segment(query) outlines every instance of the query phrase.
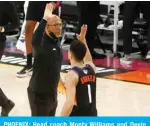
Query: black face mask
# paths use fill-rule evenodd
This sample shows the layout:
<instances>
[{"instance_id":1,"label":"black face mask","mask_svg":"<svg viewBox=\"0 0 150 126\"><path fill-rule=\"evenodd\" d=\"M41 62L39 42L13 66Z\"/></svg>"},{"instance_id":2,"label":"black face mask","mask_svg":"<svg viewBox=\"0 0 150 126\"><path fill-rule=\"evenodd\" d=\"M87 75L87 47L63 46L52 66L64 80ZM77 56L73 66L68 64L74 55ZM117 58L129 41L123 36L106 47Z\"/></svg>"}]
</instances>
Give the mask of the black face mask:
<instances>
[{"instance_id":1,"label":"black face mask","mask_svg":"<svg viewBox=\"0 0 150 126\"><path fill-rule=\"evenodd\" d=\"M53 39L55 40L53 41L57 41L58 39L53 32L50 32L49 34L52 38Z\"/></svg>"}]
</instances>

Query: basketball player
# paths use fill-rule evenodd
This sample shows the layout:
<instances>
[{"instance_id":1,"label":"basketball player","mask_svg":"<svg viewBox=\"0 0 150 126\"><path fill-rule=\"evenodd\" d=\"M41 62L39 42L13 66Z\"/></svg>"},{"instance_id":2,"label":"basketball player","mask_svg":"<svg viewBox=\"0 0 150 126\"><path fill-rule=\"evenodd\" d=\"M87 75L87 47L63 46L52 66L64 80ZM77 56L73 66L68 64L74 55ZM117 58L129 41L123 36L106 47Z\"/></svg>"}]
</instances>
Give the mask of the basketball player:
<instances>
[{"instance_id":1,"label":"basketball player","mask_svg":"<svg viewBox=\"0 0 150 126\"><path fill-rule=\"evenodd\" d=\"M25 34L25 38L26 52L27 60L27 64L21 71L17 72L16 76L17 75L19 77L25 77L27 74L28 73L32 71L32 46L31 42L33 34L34 31L36 26L37 22L40 22L43 16L46 4L50 2L48 1L30 1L28 5L27 13L26 17ZM57 4L57 7L56 5L56 1L50 3L54 4L53 5L54 11L56 7L57 8L58 5L59 7L59 4Z\"/></svg>"},{"instance_id":2,"label":"basketball player","mask_svg":"<svg viewBox=\"0 0 150 126\"><path fill-rule=\"evenodd\" d=\"M47 4L45 9L44 16L36 30L33 36L32 43L34 58L33 69L33 73L30 80L28 90L27 88L28 94L28 95L31 111L31 115L34 116L54 116L55 114L56 109L57 105L57 89L58 83L60 79L60 75L61 65L63 57L61 47L58 38L61 34L62 28L62 23L59 17L55 15L52 15L53 10L53 6L51 3Z\"/></svg>"},{"instance_id":3,"label":"basketball player","mask_svg":"<svg viewBox=\"0 0 150 126\"><path fill-rule=\"evenodd\" d=\"M11 31L17 28L19 28L19 20L17 15L16 8L14 3L10 1L1 1L0 4L0 60L2 56L3 55L5 46L6 38L6 32ZM0 87L0 105L2 108L2 110L1 115L4 116L8 116L9 112L11 111L14 106L14 103L10 100L8 99Z\"/></svg>"},{"instance_id":4,"label":"basketball player","mask_svg":"<svg viewBox=\"0 0 150 126\"><path fill-rule=\"evenodd\" d=\"M64 85L66 89L66 100L63 107L61 114L61 116L97 116L96 101L96 83L95 66L93 63L91 55L87 45L86 42L85 38L87 30L87 25L83 25L81 28L81 30L80 35L77 36L78 40L74 40L71 44L69 52L69 57L72 68L71 71L67 73L64 83Z\"/></svg>"}]
</instances>

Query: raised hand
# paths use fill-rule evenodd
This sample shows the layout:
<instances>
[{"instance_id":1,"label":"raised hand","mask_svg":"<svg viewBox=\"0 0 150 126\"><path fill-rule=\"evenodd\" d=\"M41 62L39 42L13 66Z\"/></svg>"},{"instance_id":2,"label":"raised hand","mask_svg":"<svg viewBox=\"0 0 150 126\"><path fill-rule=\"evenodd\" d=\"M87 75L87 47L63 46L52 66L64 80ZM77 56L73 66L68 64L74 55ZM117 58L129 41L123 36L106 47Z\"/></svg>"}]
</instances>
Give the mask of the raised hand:
<instances>
[{"instance_id":1,"label":"raised hand","mask_svg":"<svg viewBox=\"0 0 150 126\"><path fill-rule=\"evenodd\" d=\"M79 35L77 35L77 39L81 41L82 42L86 42L86 39L85 39L87 31L87 25L82 25L81 30Z\"/></svg>"},{"instance_id":2,"label":"raised hand","mask_svg":"<svg viewBox=\"0 0 150 126\"><path fill-rule=\"evenodd\" d=\"M50 3L46 5L44 15L44 19L48 20L48 19L52 17L53 8L53 4L51 3Z\"/></svg>"}]
</instances>

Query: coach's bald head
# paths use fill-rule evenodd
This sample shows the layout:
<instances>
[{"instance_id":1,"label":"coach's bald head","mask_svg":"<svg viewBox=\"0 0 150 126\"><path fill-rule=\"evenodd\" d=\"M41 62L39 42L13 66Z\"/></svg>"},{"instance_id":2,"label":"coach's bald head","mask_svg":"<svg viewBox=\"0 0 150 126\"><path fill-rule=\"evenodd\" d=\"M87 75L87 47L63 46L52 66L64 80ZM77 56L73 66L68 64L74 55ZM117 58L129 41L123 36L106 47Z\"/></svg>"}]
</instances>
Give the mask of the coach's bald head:
<instances>
[{"instance_id":1,"label":"coach's bald head","mask_svg":"<svg viewBox=\"0 0 150 126\"><path fill-rule=\"evenodd\" d=\"M57 16L57 15L53 15L47 20L46 31L48 33L53 32L57 38L58 37L61 35L62 29L62 22L60 18L60 17Z\"/></svg>"}]
</instances>

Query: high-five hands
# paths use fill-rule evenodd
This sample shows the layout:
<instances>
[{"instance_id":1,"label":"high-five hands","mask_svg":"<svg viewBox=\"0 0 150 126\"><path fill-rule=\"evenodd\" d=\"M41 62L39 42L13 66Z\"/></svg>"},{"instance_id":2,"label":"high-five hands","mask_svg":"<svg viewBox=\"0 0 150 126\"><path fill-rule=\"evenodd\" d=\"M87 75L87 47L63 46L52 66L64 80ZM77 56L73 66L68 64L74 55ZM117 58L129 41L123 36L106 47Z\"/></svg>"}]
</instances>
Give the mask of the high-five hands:
<instances>
[{"instance_id":1,"label":"high-five hands","mask_svg":"<svg viewBox=\"0 0 150 126\"><path fill-rule=\"evenodd\" d=\"M52 3L48 3L45 8L44 17L45 20L47 20L53 16L52 11L53 13L53 4Z\"/></svg>"},{"instance_id":2,"label":"high-five hands","mask_svg":"<svg viewBox=\"0 0 150 126\"><path fill-rule=\"evenodd\" d=\"M81 41L82 42L86 42L86 38L85 40L87 31L87 25L82 25L81 30L79 36L77 33L77 39Z\"/></svg>"}]
</instances>

